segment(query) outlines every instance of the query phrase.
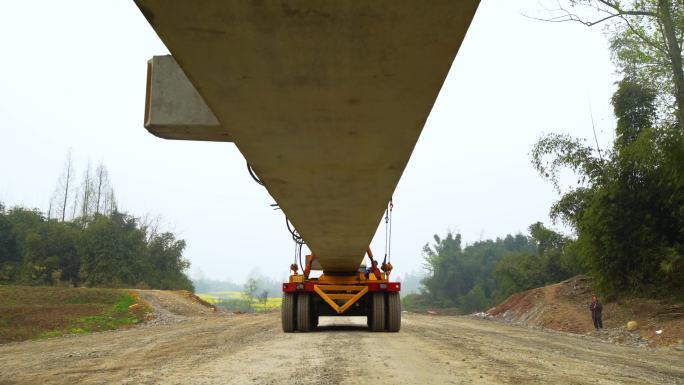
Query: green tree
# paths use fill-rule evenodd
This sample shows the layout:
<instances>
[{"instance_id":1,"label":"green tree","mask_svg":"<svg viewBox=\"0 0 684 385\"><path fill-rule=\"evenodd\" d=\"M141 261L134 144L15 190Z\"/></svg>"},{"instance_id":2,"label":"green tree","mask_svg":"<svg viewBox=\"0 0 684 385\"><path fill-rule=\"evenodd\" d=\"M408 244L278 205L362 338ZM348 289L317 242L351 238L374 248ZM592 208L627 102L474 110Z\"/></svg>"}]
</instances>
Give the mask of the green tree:
<instances>
[{"instance_id":1,"label":"green tree","mask_svg":"<svg viewBox=\"0 0 684 385\"><path fill-rule=\"evenodd\" d=\"M484 290L480 284L476 284L469 292L460 299L461 308L463 311L468 313L476 311L485 309L490 306L490 301L487 297Z\"/></svg>"},{"instance_id":2,"label":"green tree","mask_svg":"<svg viewBox=\"0 0 684 385\"><path fill-rule=\"evenodd\" d=\"M26 248L23 263L22 275L25 282L36 284L53 284L59 281L65 281L77 286L80 282L79 278L80 260L77 252L80 230L75 224L68 222L55 222L43 222L40 227L28 235L25 241Z\"/></svg>"},{"instance_id":3,"label":"green tree","mask_svg":"<svg viewBox=\"0 0 684 385\"><path fill-rule=\"evenodd\" d=\"M74 286L84 284L88 286L136 286L166 289L185 289L194 291L193 284L186 274L190 262L183 257L185 241L176 239L172 233L167 232L159 234L140 224L140 219L114 211L108 215L97 214L84 216L67 221L46 220L40 210L15 207L8 210L0 203L0 283L14 283L48 285L66 282Z\"/></svg>"},{"instance_id":4,"label":"green tree","mask_svg":"<svg viewBox=\"0 0 684 385\"><path fill-rule=\"evenodd\" d=\"M176 240L175 236L170 232L166 232L156 235L154 235L148 243L149 256L149 260L152 270L153 279L152 286L164 289L184 289L194 291L193 285L185 273L190 265L189 261L183 257L183 252L186 246L185 240Z\"/></svg>"},{"instance_id":5,"label":"green tree","mask_svg":"<svg viewBox=\"0 0 684 385\"><path fill-rule=\"evenodd\" d=\"M438 235L434 235L435 244L431 247L428 243L424 246L423 250L425 265L428 275L422 282L431 301L442 306L455 306L455 300L467 292L465 289L467 284L462 278L461 256L462 252L461 247L461 235L449 232L443 240Z\"/></svg>"},{"instance_id":6,"label":"green tree","mask_svg":"<svg viewBox=\"0 0 684 385\"><path fill-rule=\"evenodd\" d=\"M4 230L9 231L1 237L8 240L8 244L12 253L4 263L3 270L3 275L9 280L15 281L21 279L25 279L24 274L23 257L27 251L27 240L31 239L38 235L35 233L41 228L45 220L41 213L38 210L15 207L8 210L4 216L5 222Z\"/></svg>"},{"instance_id":7,"label":"green tree","mask_svg":"<svg viewBox=\"0 0 684 385\"><path fill-rule=\"evenodd\" d=\"M653 126L654 99L653 91L627 78L620 82L612 101L618 122L614 146L602 156L595 155L589 147L577 145L578 141L569 137L542 138L533 150L533 163L540 175L558 186L558 171L565 166L579 173L581 185L563 194L551 209L552 216L563 220L574 227L578 235L577 250L583 255L598 287L608 294L631 292L638 294L663 294L684 289L684 248L684 234L681 230L684 225L684 143L682 132L674 125ZM570 144L575 151L566 151Z\"/></svg>"},{"instance_id":8,"label":"green tree","mask_svg":"<svg viewBox=\"0 0 684 385\"><path fill-rule=\"evenodd\" d=\"M494 274L499 284L499 289L496 294L497 301L503 300L512 294L520 291L543 286L546 282L546 275L543 266L542 256L537 253L528 251L512 253L505 256L496 267Z\"/></svg>"},{"instance_id":9,"label":"green tree","mask_svg":"<svg viewBox=\"0 0 684 385\"><path fill-rule=\"evenodd\" d=\"M615 147L618 149L624 148L635 142L643 129L654 127L656 114L655 104L657 95L655 91L647 86L643 86L638 83L626 78L619 83L617 89L612 98L612 102L617 120Z\"/></svg>"},{"instance_id":10,"label":"green tree","mask_svg":"<svg viewBox=\"0 0 684 385\"><path fill-rule=\"evenodd\" d=\"M83 232L79 248L79 253L81 257L81 266L80 275L87 286L110 286L114 287L131 286L144 282L151 269L146 263L147 252L144 232L137 227L136 219L122 213L115 213L110 217L98 216Z\"/></svg>"},{"instance_id":11,"label":"green tree","mask_svg":"<svg viewBox=\"0 0 684 385\"><path fill-rule=\"evenodd\" d=\"M480 241L462 248L461 243L461 235L448 233L445 238L434 235L435 242L431 247L428 243L424 248L425 267L428 273L422 282L425 289L421 299L414 296L409 299L414 303L421 303L439 307L457 307L464 311L482 310L492 305L496 294L500 292L498 283L494 275L495 268L505 256L517 252L534 252L537 248L532 239L519 234L515 236L509 235L502 239Z\"/></svg>"},{"instance_id":12,"label":"green tree","mask_svg":"<svg viewBox=\"0 0 684 385\"><path fill-rule=\"evenodd\" d=\"M609 36L614 60L622 74L643 86L655 87L658 91L658 95L663 97L664 117L669 117L670 106L674 106L680 132L684 134L684 72L682 52L684 36L684 3L677 0L568 0L573 8L592 11L595 16L586 15L582 16L561 6L551 21L576 21L588 26L593 26L609 22Z\"/></svg>"},{"instance_id":13,"label":"green tree","mask_svg":"<svg viewBox=\"0 0 684 385\"><path fill-rule=\"evenodd\" d=\"M546 227L542 223L538 222L531 225L529 229L531 240L536 246L536 250L511 253L505 255L493 271L499 287L494 296L497 302L503 300L513 293L561 281L586 271L585 267L576 250L574 242L570 239Z\"/></svg>"},{"instance_id":14,"label":"green tree","mask_svg":"<svg viewBox=\"0 0 684 385\"><path fill-rule=\"evenodd\" d=\"M4 205L0 202L0 282L10 281L14 280L21 260L15 236L12 230L12 224L10 220L7 216L6 210Z\"/></svg>"},{"instance_id":15,"label":"green tree","mask_svg":"<svg viewBox=\"0 0 684 385\"><path fill-rule=\"evenodd\" d=\"M256 291L257 291L258 285L257 281L253 278L249 278L244 285L243 296L251 302L254 299Z\"/></svg>"}]
</instances>

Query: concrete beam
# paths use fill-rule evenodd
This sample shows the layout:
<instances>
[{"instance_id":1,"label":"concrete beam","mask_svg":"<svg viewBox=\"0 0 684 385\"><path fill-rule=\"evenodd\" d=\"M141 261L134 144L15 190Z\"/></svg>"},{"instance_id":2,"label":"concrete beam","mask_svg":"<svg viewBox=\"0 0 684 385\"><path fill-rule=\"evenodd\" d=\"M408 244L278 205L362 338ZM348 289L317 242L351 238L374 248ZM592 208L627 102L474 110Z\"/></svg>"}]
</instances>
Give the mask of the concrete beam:
<instances>
[{"instance_id":1,"label":"concrete beam","mask_svg":"<svg viewBox=\"0 0 684 385\"><path fill-rule=\"evenodd\" d=\"M229 128L231 138L314 253L325 271L354 272L358 268L407 163L436 98L477 8L479 0L202 0L135 0L142 12L224 127ZM469 106L451 106L457 109Z\"/></svg>"},{"instance_id":2,"label":"concrete beam","mask_svg":"<svg viewBox=\"0 0 684 385\"><path fill-rule=\"evenodd\" d=\"M232 142L228 132L220 125L219 121L171 55L164 56L155 56L148 61L148 77L145 112L145 128L154 135L166 139Z\"/></svg>"}]
</instances>

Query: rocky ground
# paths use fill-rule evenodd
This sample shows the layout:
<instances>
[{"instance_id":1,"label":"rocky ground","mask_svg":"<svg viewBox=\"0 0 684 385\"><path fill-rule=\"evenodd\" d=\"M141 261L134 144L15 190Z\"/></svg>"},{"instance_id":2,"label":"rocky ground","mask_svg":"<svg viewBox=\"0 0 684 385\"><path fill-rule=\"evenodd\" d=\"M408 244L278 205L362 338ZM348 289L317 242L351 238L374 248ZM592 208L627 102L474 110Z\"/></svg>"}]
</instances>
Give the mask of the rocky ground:
<instances>
[{"instance_id":1,"label":"rocky ground","mask_svg":"<svg viewBox=\"0 0 684 385\"><path fill-rule=\"evenodd\" d=\"M630 298L617 301L604 302L603 320L605 329L598 333L594 331L588 306L592 295L590 278L583 276L579 276L556 284L515 294L499 305L475 316L479 318L499 321L544 330L548 329L582 335L600 339L605 341L633 346L669 346L684 350L684 304L670 301L659 301L650 299ZM626 326L629 320L637 321L638 327L635 331L627 331Z\"/></svg>"},{"instance_id":2,"label":"rocky ground","mask_svg":"<svg viewBox=\"0 0 684 385\"><path fill-rule=\"evenodd\" d=\"M165 321L125 330L0 345L0 384L282 384L550 384L684 384L684 353L670 347L640 348L613 344L588 336L580 336L562 332L537 330L469 317L459 317L404 314L403 327L400 333L371 333L366 330L364 318L322 318L321 327L310 333L282 334L278 313L233 315L207 310L186 296L165 292L145 292L141 294Z\"/></svg>"},{"instance_id":3,"label":"rocky ground","mask_svg":"<svg viewBox=\"0 0 684 385\"><path fill-rule=\"evenodd\" d=\"M217 310L214 306L205 302L190 292L184 291L144 290L136 290L137 296L148 306L151 311L148 321L145 326L177 323L195 319L197 317L214 315Z\"/></svg>"}]
</instances>

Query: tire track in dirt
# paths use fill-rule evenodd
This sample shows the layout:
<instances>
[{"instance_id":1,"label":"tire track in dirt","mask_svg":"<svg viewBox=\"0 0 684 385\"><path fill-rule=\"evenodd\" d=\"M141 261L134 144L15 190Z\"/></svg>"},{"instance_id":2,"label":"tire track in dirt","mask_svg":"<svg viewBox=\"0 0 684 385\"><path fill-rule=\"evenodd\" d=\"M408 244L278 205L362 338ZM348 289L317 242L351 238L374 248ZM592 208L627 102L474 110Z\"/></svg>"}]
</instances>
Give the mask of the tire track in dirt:
<instances>
[{"instance_id":1,"label":"tire track in dirt","mask_svg":"<svg viewBox=\"0 0 684 385\"><path fill-rule=\"evenodd\" d=\"M130 330L51 339L43 341L34 341L0 347L0 384L58 384L163 383L170 384L179 379L178 384L189 378L192 384L193 373L202 362L214 360L225 351L236 352L263 338L263 330L276 326L275 320L267 317L243 316L225 316L212 319L200 319L179 324L146 327Z\"/></svg>"},{"instance_id":2,"label":"tire track in dirt","mask_svg":"<svg viewBox=\"0 0 684 385\"><path fill-rule=\"evenodd\" d=\"M480 366L484 372L491 374L497 383L559 383L684 384L684 355L671 349L658 349L636 348L611 344L562 333L534 330L491 322L475 320L464 317L436 317L414 316L406 329L411 333L432 341L447 354L454 351L471 352L476 366Z\"/></svg>"},{"instance_id":3,"label":"tire track in dirt","mask_svg":"<svg viewBox=\"0 0 684 385\"><path fill-rule=\"evenodd\" d=\"M363 327L351 326L336 326L336 319L322 321L320 329L309 333L283 333L280 329L280 325L264 331L270 338L262 340L235 354L226 354L214 361L198 367L198 371L204 373L204 381L196 383L219 384L280 384L284 383L301 385L316 384L338 384L347 377L348 367L352 359L359 354L357 349L359 340L369 333L365 327L365 318Z\"/></svg>"}]
</instances>

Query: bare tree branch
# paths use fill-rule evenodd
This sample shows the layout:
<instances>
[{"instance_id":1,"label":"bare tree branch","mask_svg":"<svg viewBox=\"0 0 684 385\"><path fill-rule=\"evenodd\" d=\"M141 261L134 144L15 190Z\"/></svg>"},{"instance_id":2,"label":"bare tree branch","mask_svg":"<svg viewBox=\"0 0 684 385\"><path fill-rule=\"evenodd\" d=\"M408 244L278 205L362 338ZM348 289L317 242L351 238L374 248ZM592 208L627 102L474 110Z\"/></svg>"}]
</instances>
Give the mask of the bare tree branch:
<instances>
[{"instance_id":1,"label":"bare tree branch","mask_svg":"<svg viewBox=\"0 0 684 385\"><path fill-rule=\"evenodd\" d=\"M553 22L577 22L590 27L614 18L619 17L626 21L626 16L641 16L658 17L657 13L646 10L639 10L633 9L629 10L623 9L617 3L606 0L595 0L599 3L604 5L606 7L602 7L593 4L593 1L588 1L585 5L599 12L608 14L606 16L592 21L584 20L576 14L568 10L561 5L560 1L558 1L558 8L554 12L562 12L562 15L546 19L526 16L526 17L540 21Z\"/></svg>"}]
</instances>

